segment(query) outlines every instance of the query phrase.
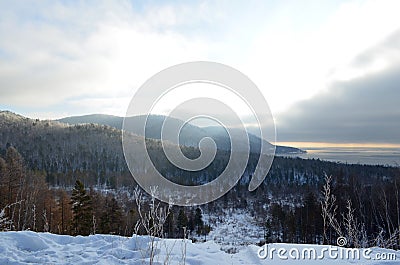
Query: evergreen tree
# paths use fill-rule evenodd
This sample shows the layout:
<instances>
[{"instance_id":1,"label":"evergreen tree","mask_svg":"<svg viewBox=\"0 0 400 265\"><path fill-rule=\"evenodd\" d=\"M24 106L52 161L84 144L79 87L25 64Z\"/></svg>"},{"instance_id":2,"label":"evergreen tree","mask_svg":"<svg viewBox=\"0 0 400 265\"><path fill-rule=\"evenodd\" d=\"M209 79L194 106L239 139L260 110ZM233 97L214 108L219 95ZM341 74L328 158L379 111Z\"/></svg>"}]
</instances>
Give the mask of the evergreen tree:
<instances>
[{"instance_id":1,"label":"evergreen tree","mask_svg":"<svg viewBox=\"0 0 400 265\"><path fill-rule=\"evenodd\" d=\"M164 224L164 230L168 238L173 238L175 236L174 229L174 216L172 211L171 210L168 214L168 215Z\"/></svg>"},{"instance_id":2,"label":"evergreen tree","mask_svg":"<svg viewBox=\"0 0 400 265\"><path fill-rule=\"evenodd\" d=\"M194 211L190 211L189 215L187 216L188 220L186 227L187 227L187 230L190 234L190 232L195 231L195 223L194 221L195 215Z\"/></svg>"},{"instance_id":3,"label":"evergreen tree","mask_svg":"<svg viewBox=\"0 0 400 265\"><path fill-rule=\"evenodd\" d=\"M120 234L122 233L122 216L123 214L122 209L119 204L117 200L114 198L112 198L111 201L110 208L109 208L111 212L111 221L112 223L111 228L111 232L117 233Z\"/></svg>"},{"instance_id":4,"label":"evergreen tree","mask_svg":"<svg viewBox=\"0 0 400 265\"><path fill-rule=\"evenodd\" d=\"M196 208L195 212L194 223L196 230L197 235L201 235L203 230L204 223L202 217L202 213L200 208Z\"/></svg>"},{"instance_id":5,"label":"evergreen tree","mask_svg":"<svg viewBox=\"0 0 400 265\"><path fill-rule=\"evenodd\" d=\"M93 218L92 209L92 202L90 196L87 194L83 184L80 180L77 180L73 189L71 199L72 209L74 214L73 219L73 229L75 235L89 235L91 232Z\"/></svg>"},{"instance_id":6,"label":"evergreen tree","mask_svg":"<svg viewBox=\"0 0 400 265\"><path fill-rule=\"evenodd\" d=\"M272 241L272 228L271 221L272 220L268 219L267 220L264 227L265 231L264 229L264 237L265 243L272 243L273 239Z\"/></svg>"},{"instance_id":7,"label":"evergreen tree","mask_svg":"<svg viewBox=\"0 0 400 265\"><path fill-rule=\"evenodd\" d=\"M274 203L271 207L271 224L273 232L273 238L276 242L280 243L284 240L285 234L285 224L286 214L284 210L280 204Z\"/></svg>"},{"instance_id":8,"label":"evergreen tree","mask_svg":"<svg viewBox=\"0 0 400 265\"><path fill-rule=\"evenodd\" d=\"M184 210L182 209L181 208L178 214L177 220L177 224L178 234L182 237L184 236L183 232L183 227L187 227L188 221L188 219Z\"/></svg>"},{"instance_id":9,"label":"evergreen tree","mask_svg":"<svg viewBox=\"0 0 400 265\"><path fill-rule=\"evenodd\" d=\"M305 242L306 243L316 243L315 238L316 240L317 230L317 218L320 218L319 210L319 206L315 196L312 192L309 192L306 196L304 200L304 205L302 211L303 215L302 219L303 219L302 231Z\"/></svg>"}]
</instances>

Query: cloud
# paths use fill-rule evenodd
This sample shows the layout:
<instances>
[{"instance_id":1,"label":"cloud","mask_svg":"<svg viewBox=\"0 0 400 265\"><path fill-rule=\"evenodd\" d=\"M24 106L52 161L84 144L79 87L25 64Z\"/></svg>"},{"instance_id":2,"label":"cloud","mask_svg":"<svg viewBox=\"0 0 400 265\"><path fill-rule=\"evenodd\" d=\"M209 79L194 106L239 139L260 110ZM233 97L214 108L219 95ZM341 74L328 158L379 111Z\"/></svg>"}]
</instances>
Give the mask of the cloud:
<instances>
[{"instance_id":1,"label":"cloud","mask_svg":"<svg viewBox=\"0 0 400 265\"><path fill-rule=\"evenodd\" d=\"M14 110L22 114L32 113L41 117L56 117L86 113L106 113L124 116L123 108L140 85L147 79L164 68L179 63L196 60L209 60L231 65L251 78L258 86L270 104L272 112L285 111L294 102L311 97L324 88L327 80L335 87L338 81L344 82L382 71L397 62L396 42L390 41L392 47L382 47L364 54L349 64L348 61L360 51L367 49L400 25L398 17L399 1L386 0L378 1L370 0L320 4L315 3L275 2L252 0L245 4L235 1L128 1L81 1L77 2L44 0L40 1L14 1L0 4L0 107Z\"/></svg>"},{"instance_id":2,"label":"cloud","mask_svg":"<svg viewBox=\"0 0 400 265\"><path fill-rule=\"evenodd\" d=\"M73 6L63 2L29 2L24 5L16 3L0 10L0 72L0 105L6 105L39 108L44 108L68 102L68 100L85 97L90 98L132 96L132 91L153 74L170 65L184 61L205 58L212 43L204 41L201 37L191 38L183 34L186 29L172 31L171 28L183 26L191 17L197 21L205 18L204 8L197 13L188 11L185 6L159 6L156 13L152 6L139 5L126 2L95 1L97 2L80 2Z\"/></svg>"},{"instance_id":3,"label":"cloud","mask_svg":"<svg viewBox=\"0 0 400 265\"><path fill-rule=\"evenodd\" d=\"M110 98L110 104L115 104L115 98L121 99L121 105L134 94L135 90L148 78L162 69L178 63L197 60L210 60L237 66L247 55L248 47L259 30L258 26L267 21L266 14L271 14L276 7L256 1L246 5L229 1L170 2L120 1L116 2L104 1L84 1L71 3L63 1L17 2L0 5L0 104L0 108L25 110L23 114L49 112L54 111L64 115L66 111L79 115L79 109L74 107L77 100L83 99L92 100ZM102 104L96 104L90 112L103 112L111 108L101 109ZM117 108L113 108L115 112L109 114L124 115ZM64 110L57 109L58 104L64 106Z\"/></svg>"},{"instance_id":4,"label":"cloud","mask_svg":"<svg viewBox=\"0 0 400 265\"><path fill-rule=\"evenodd\" d=\"M398 45L400 37L400 31L396 31L381 44L364 52L355 58L350 67L362 69L364 74L352 79L332 82L327 90L309 99L296 104L286 113L278 117L278 141L340 142L349 143L400 143L400 110L399 106L400 92L400 46ZM370 65L375 65L378 59L384 66L379 69L371 68Z\"/></svg>"},{"instance_id":5,"label":"cloud","mask_svg":"<svg viewBox=\"0 0 400 265\"><path fill-rule=\"evenodd\" d=\"M380 42L400 26L400 21L396 10L400 9L400 1L375 1L363 0L361 1L333 1L322 4L318 2L292 2L277 10L265 19L275 18L267 24L252 42L253 45L250 50L244 70L263 91L270 104L271 109L275 113L287 111L289 106L295 102L310 98L326 87L326 84L339 79L351 79L365 73L359 67L356 73L353 67L349 68L349 63L356 55ZM370 67L380 69L379 65Z\"/></svg>"}]
</instances>

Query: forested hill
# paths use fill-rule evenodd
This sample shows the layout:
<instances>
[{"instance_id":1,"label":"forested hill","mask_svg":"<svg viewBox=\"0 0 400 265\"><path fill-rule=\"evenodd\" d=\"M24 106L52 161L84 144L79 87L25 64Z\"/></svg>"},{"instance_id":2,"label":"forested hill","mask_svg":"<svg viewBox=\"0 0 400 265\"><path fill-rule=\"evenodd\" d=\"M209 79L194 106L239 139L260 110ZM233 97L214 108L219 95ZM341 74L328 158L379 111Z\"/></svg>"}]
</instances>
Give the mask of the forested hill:
<instances>
[{"instance_id":1,"label":"forested hill","mask_svg":"<svg viewBox=\"0 0 400 265\"><path fill-rule=\"evenodd\" d=\"M126 171L126 164L122 153L121 136L121 132L114 128L108 126L89 124L73 126L54 121L43 121L30 119L10 112L0 112L0 152L5 153L7 147L14 146L21 153L29 167L33 169L44 170L47 172L49 181L55 184L57 175L63 173L64 182L71 174L78 175L80 174L87 175L92 172L99 176L104 176L114 172L121 172Z\"/></svg>"},{"instance_id":2,"label":"forested hill","mask_svg":"<svg viewBox=\"0 0 400 265\"><path fill-rule=\"evenodd\" d=\"M0 207L26 208L26 217L32 216L35 208L28 199L17 202L18 190L26 189L38 195L32 197L28 191L26 198L35 198L45 217L47 212L56 211L54 216L67 212L71 221L72 211L67 209L70 205L67 192L75 185L79 185L83 193L84 187L90 187L91 196L96 205L94 216L99 220L103 220L103 213L112 213L117 205L122 205L125 225L118 225L117 233L126 235L132 233L135 208L130 206L130 189L118 188L136 186L124 159L121 142L121 131L108 126L91 124L77 125L69 125L54 121L42 121L29 119L9 112L0 112ZM361 236L366 235L371 242L377 237L399 238L400 232L396 230L400 224L391 220L398 220L400 180L399 168L380 166L351 165L315 160L307 160L296 158L275 157L271 168L262 185L253 192L248 192L248 184L258 160L258 154L251 154L246 170L239 183L221 198L204 206L208 212L220 216L228 209L244 209L265 229L265 241L272 242L320 243L325 234L321 211L322 193L325 175L332 176L331 191L337 203L337 216L342 224L346 223L346 210L349 204L358 208L350 211L359 222L354 225L365 228ZM230 152L218 151L215 160L203 171L193 173L178 170L165 159L159 141L147 140L151 158L157 161L161 174L177 183L188 184L205 183L218 176L224 170ZM38 231L56 231L63 233L79 234L76 229L62 222L51 221L48 228L44 219ZM183 147L182 152L191 157L198 155L199 150L193 147ZM109 195L115 194L115 199L103 197L93 190L107 193L110 188L115 190ZM329 229L330 243L334 243L339 232ZM23 230L30 219L20 223L14 229ZM115 230L105 227L102 233L108 233ZM174 214L179 218L178 209L174 209ZM80 234L88 234L91 230L87 229ZM44 180L53 188L48 190ZM184 210L180 208L179 212L184 216ZM17 172L12 169L19 164ZM51 201L46 196L54 196ZM20 218L14 217L14 223ZM26 174L21 168L26 167ZM123 232L120 227L127 227ZM16 201L18 205L11 204Z\"/></svg>"},{"instance_id":3,"label":"forested hill","mask_svg":"<svg viewBox=\"0 0 400 265\"><path fill-rule=\"evenodd\" d=\"M197 147L200 140L205 137L211 137L215 142L219 150L229 151L231 147L230 142L230 137L232 137L238 141L243 141L236 134L237 131L233 130L231 135L229 135L223 126L217 126L199 127L175 118L169 117L169 122L173 123L175 127L182 128L179 136L179 140L183 145L188 146ZM127 121L134 126L130 126L133 133L140 135L139 124L143 124L146 119L146 138L161 139L161 129L167 117L162 115L150 115L148 116L140 115L138 116L127 117ZM94 124L107 125L121 130L125 118L111 115L97 114L93 114L91 115L75 116L59 119L58 121L72 125L93 123ZM248 131L250 150L253 153L259 153L261 149L261 142L268 148L273 148L273 145ZM275 153L281 155L289 154L304 153L305 151L297 148L286 146L275 146ZM248 148L247 145L240 145L239 149L245 150Z\"/></svg>"},{"instance_id":4,"label":"forested hill","mask_svg":"<svg viewBox=\"0 0 400 265\"><path fill-rule=\"evenodd\" d=\"M93 185L102 184L112 187L133 185L133 179L128 171L122 150L121 139L121 131L110 126L94 124L86 124L70 125L55 121L43 121L30 119L4 110L0 115L0 155L4 155L8 146L14 146L21 153L30 169L46 171L47 181L53 185L72 185L77 178L82 179L86 185ZM265 181L265 185L271 187L297 187L307 185L318 186L322 181L324 174L336 174L344 177L357 176L364 181L371 181L375 179L389 179L398 173L398 169L379 166L346 165L316 160L306 160L295 158L288 158L276 157L269 174ZM224 168L229 157L228 152L218 152L216 161L205 170L196 174L176 170L171 164L166 161L158 141L151 141L153 158L158 160L162 166L162 171L168 176L182 183L205 182L218 175ZM253 154L241 183L247 185L257 161L258 156ZM194 156L198 153L198 149L191 147L183 148L184 153Z\"/></svg>"}]
</instances>

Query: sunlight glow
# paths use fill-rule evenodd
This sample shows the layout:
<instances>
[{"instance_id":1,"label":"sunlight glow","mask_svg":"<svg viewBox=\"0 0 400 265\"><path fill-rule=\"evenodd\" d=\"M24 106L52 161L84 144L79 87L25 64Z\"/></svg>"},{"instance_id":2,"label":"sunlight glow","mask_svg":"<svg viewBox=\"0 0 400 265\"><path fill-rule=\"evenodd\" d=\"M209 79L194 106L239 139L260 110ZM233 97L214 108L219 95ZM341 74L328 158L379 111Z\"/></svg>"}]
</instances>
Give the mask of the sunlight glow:
<instances>
[{"instance_id":1,"label":"sunlight glow","mask_svg":"<svg viewBox=\"0 0 400 265\"><path fill-rule=\"evenodd\" d=\"M400 144L382 143L338 143L316 142L276 142L275 145L290 146L300 148L326 148L330 147L351 148L400 148Z\"/></svg>"}]
</instances>

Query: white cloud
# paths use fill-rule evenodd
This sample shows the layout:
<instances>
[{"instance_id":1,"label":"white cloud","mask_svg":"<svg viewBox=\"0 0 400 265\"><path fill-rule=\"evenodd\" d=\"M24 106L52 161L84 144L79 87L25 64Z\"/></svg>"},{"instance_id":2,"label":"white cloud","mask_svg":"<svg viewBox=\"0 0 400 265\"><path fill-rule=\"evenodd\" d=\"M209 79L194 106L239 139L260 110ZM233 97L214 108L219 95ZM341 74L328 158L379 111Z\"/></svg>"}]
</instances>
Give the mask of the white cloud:
<instances>
[{"instance_id":1,"label":"white cloud","mask_svg":"<svg viewBox=\"0 0 400 265\"><path fill-rule=\"evenodd\" d=\"M51 5L46 13L41 9L35 15L40 17L36 22L33 18L19 17L19 9L9 12L8 19L2 19L0 23L0 39L5 40L0 43L0 51L6 57L0 63L0 104L4 104L28 107L43 107L59 104L70 98L107 96L114 97L129 94L150 76L168 66L179 62L205 58L210 44L195 38L188 38L181 33L168 30L168 26L176 26L179 12L171 7L162 8L155 13L140 14L124 3L120 4L105 2L93 7L83 6L79 8L69 8L58 3ZM74 26L67 25L70 21Z\"/></svg>"},{"instance_id":2,"label":"white cloud","mask_svg":"<svg viewBox=\"0 0 400 265\"><path fill-rule=\"evenodd\" d=\"M274 21L267 25L253 42L252 52L248 57L246 68L255 82L260 86L275 113L290 111L290 106L300 100L307 99L327 88L330 82L338 79L343 80L354 78L361 74L359 65L356 70L352 64L353 58L376 45L400 27L397 10L400 10L400 2L396 1L366 1L347 2L334 7L328 15L320 19L310 27L307 16L314 16L313 12L319 12L302 3L277 15ZM364 67L362 74L366 74L381 69L386 63L378 62L368 69Z\"/></svg>"},{"instance_id":3,"label":"white cloud","mask_svg":"<svg viewBox=\"0 0 400 265\"><path fill-rule=\"evenodd\" d=\"M172 3L155 3L122 1L66 2L15 2L0 5L0 105L20 107L30 113L45 113L50 112L78 114L84 106L93 105L92 113L108 111L112 114L123 115L121 108L143 82L157 72L173 64L196 60L212 60L231 65L250 77L264 93L274 113L288 111L294 102L311 97L327 87L332 81L349 79L381 70L386 66L394 55L376 56L368 64L355 65L352 59L375 45L400 26L397 12L400 8L400 1L377 1L367 0L346 2L336 6L331 3L278 2L250 1L246 4L232 1L211 1ZM86 104L93 100L99 104Z\"/></svg>"}]
</instances>

